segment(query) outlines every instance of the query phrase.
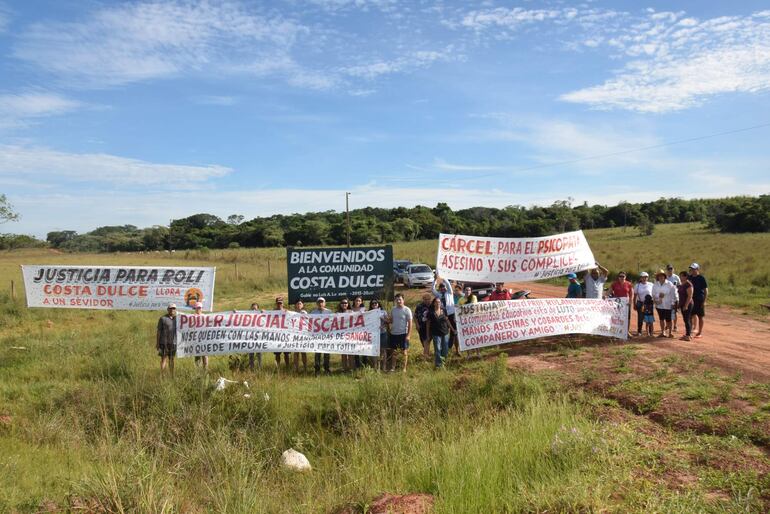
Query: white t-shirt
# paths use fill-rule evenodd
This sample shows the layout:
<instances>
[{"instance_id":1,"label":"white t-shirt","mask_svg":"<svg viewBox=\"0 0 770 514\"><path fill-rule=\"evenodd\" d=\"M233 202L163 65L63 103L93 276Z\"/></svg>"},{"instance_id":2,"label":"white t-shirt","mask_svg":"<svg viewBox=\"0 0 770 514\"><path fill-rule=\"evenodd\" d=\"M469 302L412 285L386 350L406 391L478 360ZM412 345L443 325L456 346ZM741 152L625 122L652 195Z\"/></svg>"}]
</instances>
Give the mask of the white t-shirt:
<instances>
[{"instance_id":1,"label":"white t-shirt","mask_svg":"<svg viewBox=\"0 0 770 514\"><path fill-rule=\"evenodd\" d=\"M648 294L652 296L652 291L653 287L652 282L651 284L649 280L645 283L639 282L634 286L634 291L639 302L643 302Z\"/></svg>"},{"instance_id":2,"label":"white t-shirt","mask_svg":"<svg viewBox=\"0 0 770 514\"><path fill-rule=\"evenodd\" d=\"M603 295L603 287L606 282L607 278L608 277L600 275L595 281L589 272L585 276L585 298L601 299Z\"/></svg>"},{"instance_id":3,"label":"white t-shirt","mask_svg":"<svg viewBox=\"0 0 770 514\"><path fill-rule=\"evenodd\" d=\"M667 280L676 286L678 286L681 284L681 280L679 276L676 274L672 274L671 276L667 276L666 280Z\"/></svg>"},{"instance_id":4,"label":"white t-shirt","mask_svg":"<svg viewBox=\"0 0 770 514\"><path fill-rule=\"evenodd\" d=\"M664 280L663 283L657 281L653 284L652 291L652 296L657 308L662 309L672 309L677 300L678 295L676 286L668 280ZM664 297L660 297L661 293Z\"/></svg>"},{"instance_id":5,"label":"white t-shirt","mask_svg":"<svg viewBox=\"0 0 770 514\"><path fill-rule=\"evenodd\" d=\"M410 308L406 306L402 307L393 307L390 314L391 318L391 334L396 335L403 335L407 333L409 323L412 319L412 312Z\"/></svg>"}]
</instances>

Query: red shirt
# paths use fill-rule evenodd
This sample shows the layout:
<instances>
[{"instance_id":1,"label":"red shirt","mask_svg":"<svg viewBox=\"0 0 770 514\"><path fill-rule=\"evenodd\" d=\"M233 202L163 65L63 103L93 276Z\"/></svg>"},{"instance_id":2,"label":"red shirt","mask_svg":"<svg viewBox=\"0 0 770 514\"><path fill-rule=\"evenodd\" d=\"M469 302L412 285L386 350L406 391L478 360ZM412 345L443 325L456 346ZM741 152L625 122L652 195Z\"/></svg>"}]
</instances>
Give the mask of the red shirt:
<instances>
[{"instance_id":1,"label":"red shirt","mask_svg":"<svg viewBox=\"0 0 770 514\"><path fill-rule=\"evenodd\" d=\"M630 301L632 297L633 285L630 281L626 280L619 282L616 280L611 283L611 289L613 297L620 298L627 297Z\"/></svg>"},{"instance_id":2,"label":"red shirt","mask_svg":"<svg viewBox=\"0 0 770 514\"><path fill-rule=\"evenodd\" d=\"M511 300L512 298L510 293L507 289L500 292L496 290L493 291L483 300L488 301Z\"/></svg>"}]
</instances>

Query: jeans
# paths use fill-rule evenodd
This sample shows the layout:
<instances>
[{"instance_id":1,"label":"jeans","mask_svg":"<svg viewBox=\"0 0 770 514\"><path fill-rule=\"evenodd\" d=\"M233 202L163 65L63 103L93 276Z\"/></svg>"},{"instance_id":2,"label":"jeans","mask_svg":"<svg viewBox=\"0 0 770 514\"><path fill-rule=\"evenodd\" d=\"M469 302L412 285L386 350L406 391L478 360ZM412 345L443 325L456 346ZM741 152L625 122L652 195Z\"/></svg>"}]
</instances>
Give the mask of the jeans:
<instances>
[{"instance_id":1,"label":"jeans","mask_svg":"<svg viewBox=\"0 0 770 514\"><path fill-rule=\"evenodd\" d=\"M690 337L692 328L692 324L691 320L693 308L693 303L691 302L687 308L681 307L682 316L685 326L685 335Z\"/></svg>"},{"instance_id":2,"label":"jeans","mask_svg":"<svg viewBox=\"0 0 770 514\"><path fill-rule=\"evenodd\" d=\"M434 361L437 368L442 366L447 357L449 349L449 343L450 337L448 334L443 336L437 335L432 336L434 347Z\"/></svg>"},{"instance_id":3,"label":"jeans","mask_svg":"<svg viewBox=\"0 0 770 514\"><path fill-rule=\"evenodd\" d=\"M323 355L323 367L325 372L330 372L330 354L326 353L320 354L322 353L315 353L314 358L314 369L316 373L320 372L321 364L321 359Z\"/></svg>"},{"instance_id":4,"label":"jeans","mask_svg":"<svg viewBox=\"0 0 770 514\"><path fill-rule=\"evenodd\" d=\"M641 333L644 321L643 303L637 301L635 305L635 309L637 313L637 333Z\"/></svg>"}]
</instances>

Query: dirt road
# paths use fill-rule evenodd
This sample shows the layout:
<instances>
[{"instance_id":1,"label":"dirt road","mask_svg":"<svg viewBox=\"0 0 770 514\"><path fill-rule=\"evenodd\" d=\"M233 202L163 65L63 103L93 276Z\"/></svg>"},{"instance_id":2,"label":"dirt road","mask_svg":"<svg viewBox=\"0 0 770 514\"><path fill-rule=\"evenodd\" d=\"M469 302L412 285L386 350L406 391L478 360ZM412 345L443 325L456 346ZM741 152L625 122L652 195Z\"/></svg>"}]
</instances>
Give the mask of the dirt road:
<instances>
[{"instance_id":1,"label":"dirt road","mask_svg":"<svg viewBox=\"0 0 770 514\"><path fill-rule=\"evenodd\" d=\"M629 339L630 342L643 344L644 351L655 354L666 354L675 353L701 357L713 365L729 373L740 373L745 380L770 381L770 322L755 319L729 307L718 307L713 305L707 305L703 337L689 342L668 339L643 337ZM533 283L506 284L510 288L515 290L530 289L534 298L563 297L566 293L566 281L563 287ZM683 333L684 327L680 317L679 334ZM632 327L636 321L636 315L632 311Z\"/></svg>"}]
</instances>

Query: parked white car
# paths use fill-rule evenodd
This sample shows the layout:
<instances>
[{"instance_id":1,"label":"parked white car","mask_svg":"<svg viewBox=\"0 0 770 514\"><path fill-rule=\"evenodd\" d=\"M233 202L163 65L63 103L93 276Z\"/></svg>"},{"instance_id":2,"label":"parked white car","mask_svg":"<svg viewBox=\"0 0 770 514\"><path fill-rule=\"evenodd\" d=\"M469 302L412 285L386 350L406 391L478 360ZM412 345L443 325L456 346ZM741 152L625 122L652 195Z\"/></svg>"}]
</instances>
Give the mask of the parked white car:
<instances>
[{"instance_id":1,"label":"parked white car","mask_svg":"<svg viewBox=\"0 0 770 514\"><path fill-rule=\"evenodd\" d=\"M431 285L434 280L434 273L430 266L423 264L412 264L407 266L406 273L404 277L404 283L407 288Z\"/></svg>"}]
</instances>

